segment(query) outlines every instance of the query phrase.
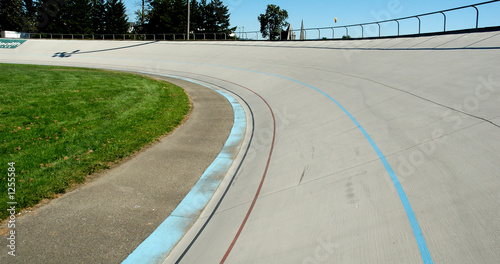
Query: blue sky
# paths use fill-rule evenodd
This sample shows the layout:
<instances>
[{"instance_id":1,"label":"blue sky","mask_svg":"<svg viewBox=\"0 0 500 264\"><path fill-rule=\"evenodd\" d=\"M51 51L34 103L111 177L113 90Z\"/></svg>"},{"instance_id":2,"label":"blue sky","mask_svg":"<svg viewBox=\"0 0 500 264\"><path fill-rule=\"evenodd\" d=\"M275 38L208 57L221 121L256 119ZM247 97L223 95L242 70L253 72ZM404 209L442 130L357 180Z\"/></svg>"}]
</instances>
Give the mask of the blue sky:
<instances>
[{"instance_id":1,"label":"blue sky","mask_svg":"<svg viewBox=\"0 0 500 264\"><path fill-rule=\"evenodd\" d=\"M306 1L302 0L223 0L224 4L228 6L231 14L231 26L244 27L245 31L257 31L261 28L257 19L258 15L265 12L267 4L275 4L288 11L289 17L288 21L294 29L299 29L302 19L306 28L340 26L345 25L384 20L390 18L397 18L442 10L487 1L485 0L456 0L452 1L436 0L312 0ZM475 26L475 9L452 12L448 14L447 30ZM500 25L500 1L480 8L480 27L485 26ZM422 32L441 30L443 26L442 15L437 15L422 18ZM418 20L401 21L401 33L411 33L418 30ZM139 9L141 0L124 0L131 21L135 21L134 11ZM382 32L389 35L397 30L396 22L383 25ZM350 28L350 35L360 34L360 29ZM332 30L324 30L321 34L331 37ZM318 32L308 31L308 37L318 36ZM368 32L378 32L378 28L364 28ZM337 24L334 23L334 17L338 18Z\"/></svg>"}]
</instances>

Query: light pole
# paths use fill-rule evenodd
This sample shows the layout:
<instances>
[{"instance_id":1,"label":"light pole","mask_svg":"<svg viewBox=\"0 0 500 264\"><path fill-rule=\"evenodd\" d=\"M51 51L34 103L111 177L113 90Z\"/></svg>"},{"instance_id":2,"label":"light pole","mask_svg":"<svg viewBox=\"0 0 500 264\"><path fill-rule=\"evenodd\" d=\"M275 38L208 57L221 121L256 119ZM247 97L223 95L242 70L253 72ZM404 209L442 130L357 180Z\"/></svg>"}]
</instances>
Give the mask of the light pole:
<instances>
[{"instance_id":1,"label":"light pole","mask_svg":"<svg viewBox=\"0 0 500 264\"><path fill-rule=\"evenodd\" d=\"M141 17L142 26L144 26L145 14L145 0L142 0L142 19Z\"/></svg>"},{"instance_id":2,"label":"light pole","mask_svg":"<svg viewBox=\"0 0 500 264\"><path fill-rule=\"evenodd\" d=\"M188 0L187 5L188 5L187 8L187 40L189 40L190 36L189 37L190 31L190 0Z\"/></svg>"}]
</instances>

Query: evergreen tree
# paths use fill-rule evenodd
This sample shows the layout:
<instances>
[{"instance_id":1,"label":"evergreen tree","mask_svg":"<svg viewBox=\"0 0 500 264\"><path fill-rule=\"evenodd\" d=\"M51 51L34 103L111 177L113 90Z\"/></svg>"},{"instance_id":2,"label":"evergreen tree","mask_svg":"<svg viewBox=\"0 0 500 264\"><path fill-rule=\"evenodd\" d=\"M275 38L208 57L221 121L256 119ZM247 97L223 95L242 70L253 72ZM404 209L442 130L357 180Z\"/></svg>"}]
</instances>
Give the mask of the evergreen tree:
<instances>
[{"instance_id":1,"label":"evergreen tree","mask_svg":"<svg viewBox=\"0 0 500 264\"><path fill-rule=\"evenodd\" d=\"M198 7L198 17L195 18L197 25L197 31L200 32L207 32L208 25L207 23L209 19L210 15L209 9L208 5L207 0L201 0Z\"/></svg>"},{"instance_id":2,"label":"evergreen tree","mask_svg":"<svg viewBox=\"0 0 500 264\"><path fill-rule=\"evenodd\" d=\"M198 3L198 1L193 0L189 2L191 6L190 9L190 30L195 32L199 32L203 27L202 12L202 7L200 3Z\"/></svg>"},{"instance_id":3,"label":"evergreen tree","mask_svg":"<svg viewBox=\"0 0 500 264\"><path fill-rule=\"evenodd\" d=\"M37 2L33 0L24 0L24 12L22 30L24 32L35 32L37 28L36 25L37 25L36 20Z\"/></svg>"},{"instance_id":4,"label":"evergreen tree","mask_svg":"<svg viewBox=\"0 0 500 264\"><path fill-rule=\"evenodd\" d=\"M148 16L146 22L144 26L146 33L170 33L171 27L170 28L171 22L171 18L169 14L171 9L171 0L152 0L149 4L150 8L148 12Z\"/></svg>"},{"instance_id":5,"label":"evergreen tree","mask_svg":"<svg viewBox=\"0 0 500 264\"><path fill-rule=\"evenodd\" d=\"M24 4L23 0L0 0L0 32L5 30L10 31L22 31L24 22L23 16L25 15L24 10Z\"/></svg>"},{"instance_id":6,"label":"evergreen tree","mask_svg":"<svg viewBox=\"0 0 500 264\"><path fill-rule=\"evenodd\" d=\"M91 14L92 12L92 5L90 0L73 0L68 2L65 6L61 8L62 16L63 28L59 30L61 33L72 34L93 34L92 23L92 18Z\"/></svg>"},{"instance_id":7,"label":"evergreen tree","mask_svg":"<svg viewBox=\"0 0 500 264\"><path fill-rule=\"evenodd\" d=\"M36 15L37 14L36 22L37 31L41 32L50 33L58 33L61 26L61 21L62 15L60 11L61 5L50 0L38 0L37 9Z\"/></svg>"},{"instance_id":8,"label":"evergreen tree","mask_svg":"<svg viewBox=\"0 0 500 264\"><path fill-rule=\"evenodd\" d=\"M223 4L221 0L212 0L207 6L207 15L208 15L206 23L206 30L209 32L224 32L229 33L235 30L237 28L229 28L230 24L229 20L230 18L228 7Z\"/></svg>"},{"instance_id":9,"label":"evergreen tree","mask_svg":"<svg viewBox=\"0 0 500 264\"><path fill-rule=\"evenodd\" d=\"M186 29L187 24L187 0L152 0L150 4L151 9L148 13L148 22L145 26L147 33L153 33L157 34L162 33L184 33Z\"/></svg>"},{"instance_id":10,"label":"evergreen tree","mask_svg":"<svg viewBox=\"0 0 500 264\"><path fill-rule=\"evenodd\" d=\"M93 33L92 17L93 9L92 2L89 0L61 0L57 1L51 0L39 0L37 11L38 16L37 21L37 25L38 31L48 33L71 34L89 34Z\"/></svg>"},{"instance_id":11,"label":"evergreen tree","mask_svg":"<svg viewBox=\"0 0 500 264\"><path fill-rule=\"evenodd\" d=\"M172 0L172 6L170 14L171 20L171 26L170 24L171 29L170 32L177 33L182 33L186 32L187 26L187 0ZM194 1L196 0L191 0Z\"/></svg>"},{"instance_id":12,"label":"evergreen tree","mask_svg":"<svg viewBox=\"0 0 500 264\"><path fill-rule=\"evenodd\" d=\"M149 0L148 8L145 16L146 23L145 28L147 33L185 33L187 26L187 0ZM208 33L223 32L230 33L234 31L236 27L230 28L229 18L230 16L228 8L219 0L213 0L208 3L204 0L199 1L191 0L190 15L191 24L190 29L195 32L210 32ZM136 14L139 21L142 19L142 12L137 10Z\"/></svg>"},{"instance_id":13,"label":"evergreen tree","mask_svg":"<svg viewBox=\"0 0 500 264\"><path fill-rule=\"evenodd\" d=\"M128 32L129 26L127 19L125 6L122 0L108 0L106 4L105 23L106 29L106 33L115 34L123 34Z\"/></svg>"},{"instance_id":14,"label":"evergreen tree","mask_svg":"<svg viewBox=\"0 0 500 264\"><path fill-rule=\"evenodd\" d=\"M106 9L106 5L105 0L91 0L92 8L91 14L92 24L92 29L93 33L95 33L100 34L105 33L105 23Z\"/></svg>"}]
</instances>

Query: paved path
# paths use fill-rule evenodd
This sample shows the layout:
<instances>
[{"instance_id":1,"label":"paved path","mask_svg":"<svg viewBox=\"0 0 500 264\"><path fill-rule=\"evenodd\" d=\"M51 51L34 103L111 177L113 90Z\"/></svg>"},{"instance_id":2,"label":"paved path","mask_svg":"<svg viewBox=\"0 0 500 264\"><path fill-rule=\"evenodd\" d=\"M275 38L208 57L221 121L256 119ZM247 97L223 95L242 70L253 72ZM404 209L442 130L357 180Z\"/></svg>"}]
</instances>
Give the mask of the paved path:
<instances>
[{"instance_id":1,"label":"paved path","mask_svg":"<svg viewBox=\"0 0 500 264\"><path fill-rule=\"evenodd\" d=\"M187 121L168 136L112 169L99 174L95 179L81 187L54 200L29 214L18 217L16 228L18 234L16 238L17 248L15 258L7 256L6 247L2 247L0 263L119 263L129 255L171 213L192 187L222 149L233 123L233 112L227 100L216 92L201 86L188 82L163 78L184 88L189 95L194 105ZM6 245L6 237L1 236L1 245Z\"/></svg>"},{"instance_id":2,"label":"paved path","mask_svg":"<svg viewBox=\"0 0 500 264\"><path fill-rule=\"evenodd\" d=\"M337 41L293 42L156 42L137 46L137 42L29 41L14 50L0 51L0 61L87 66L156 73L187 77L225 88L242 97L249 106L246 110L254 125L248 130L242 151L248 151L244 159L234 164L233 173L229 173L199 219L173 250L164 263L335 263L497 263L500 258L500 180L498 176L500 151L500 31L415 38Z\"/></svg>"}]
</instances>

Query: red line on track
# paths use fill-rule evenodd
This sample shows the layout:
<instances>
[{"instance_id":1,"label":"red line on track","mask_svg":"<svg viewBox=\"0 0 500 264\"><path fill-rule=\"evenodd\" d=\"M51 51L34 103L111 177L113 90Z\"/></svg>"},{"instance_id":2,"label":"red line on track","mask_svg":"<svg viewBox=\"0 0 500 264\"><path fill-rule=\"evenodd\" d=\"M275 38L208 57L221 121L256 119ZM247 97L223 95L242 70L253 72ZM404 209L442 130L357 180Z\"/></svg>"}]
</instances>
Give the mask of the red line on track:
<instances>
[{"instance_id":1,"label":"red line on track","mask_svg":"<svg viewBox=\"0 0 500 264\"><path fill-rule=\"evenodd\" d=\"M239 228L233 240L222 259L220 262L221 264L224 263L231 252L239 237L253 209L259 196L261 190L267 174L270 164L275 142L276 130L276 121L274 113L270 105L261 95L254 91L248 88L233 82L221 79L216 77L200 74L198 75L207 77L235 85L251 92L257 96L266 104L270 111L272 117L273 123L273 134L269 154L264 172L258 188L251 204L244 219Z\"/></svg>"},{"instance_id":2,"label":"red line on track","mask_svg":"<svg viewBox=\"0 0 500 264\"><path fill-rule=\"evenodd\" d=\"M244 219L237 232L232 242L226 252L220 263L224 263L231 252L241 233L251 213L258 198L264 182L267 174L271 159L274 147L276 131L276 121L274 113L271 107L267 101L259 94L252 90L248 88L235 83L224 80L224 81L240 87L245 89L253 93L259 97L266 104L270 111L272 117L273 123L273 133L271 145L269 154L264 172L258 188L251 204Z\"/></svg>"}]
</instances>

